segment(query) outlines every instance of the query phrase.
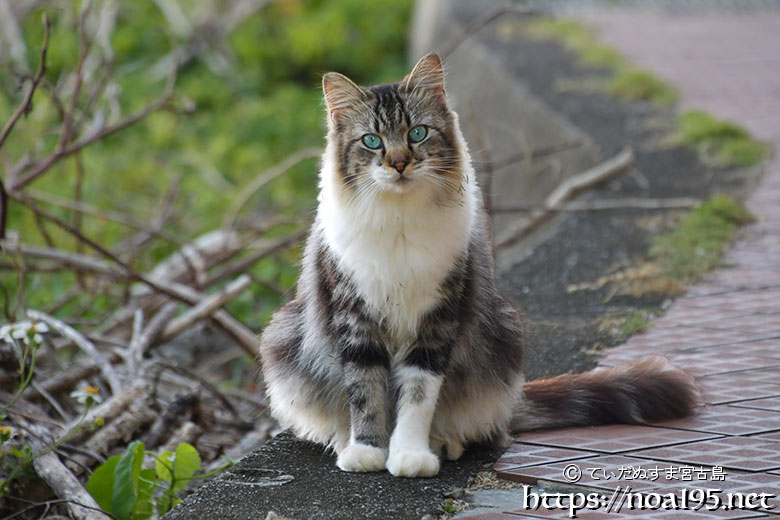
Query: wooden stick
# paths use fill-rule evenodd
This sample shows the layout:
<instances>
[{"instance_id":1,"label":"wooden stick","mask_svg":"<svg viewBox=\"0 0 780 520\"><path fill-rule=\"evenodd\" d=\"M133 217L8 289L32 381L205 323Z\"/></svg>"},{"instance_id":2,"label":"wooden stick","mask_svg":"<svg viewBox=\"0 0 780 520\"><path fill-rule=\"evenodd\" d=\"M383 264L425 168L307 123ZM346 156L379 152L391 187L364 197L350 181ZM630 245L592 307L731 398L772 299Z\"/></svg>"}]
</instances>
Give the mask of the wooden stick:
<instances>
[{"instance_id":1,"label":"wooden stick","mask_svg":"<svg viewBox=\"0 0 780 520\"><path fill-rule=\"evenodd\" d=\"M30 434L26 439L32 449L38 454L34 456L32 464L36 473L51 489L60 498L67 501L69 511L76 520L105 520L106 516L92 497L84 488L79 481L51 449L51 445L55 442L54 436L46 429L40 425L20 417L16 418Z\"/></svg>"},{"instance_id":2,"label":"wooden stick","mask_svg":"<svg viewBox=\"0 0 780 520\"><path fill-rule=\"evenodd\" d=\"M56 454L49 452L34 459L33 466L36 473L52 490L59 497L67 501L67 506L74 519L81 520L106 520L106 515L94 499L84 488L79 481L73 474L62 462Z\"/></svg>"},{"instance_id":3,"label":"wooden stick","mask_svg":"<svg viewBox=\"0 0 780 520\"><path fill-rule=\"evenodd\" d=\"M26 312L30 319L44 322L77 345L87 356L94 360L108 384L112 394L116 394L120 392L122 385L113 367L109 362L97 349L94 344L77 331L65 323L40 311L30 309Z\"/></svg>"},{"instance_id":4,"label":"wooden stick","mask_svg":"<svg viewBox=\"0 0 780 520\"><path fill-rule=\"evenodd\" d=\"M169 302L158 311L143 331L138 333L133 333L133 338L129 347L128 369L134 380L140 377L140 371L144 352L159 336L166 325L174 315L177 307L175 303Z\"/></svg>"},{"instance_id":5,"label":"wooden stick","mask_svg":"<svg viewBox=\"0 0 780 520\"><path fill-rule=\"evenodd\" d=\"M583 190L594 186L614 177L632 164L634 160L634 153L627 147L615 156L583 172L568 178L560 184L547 196L541 209L535 211L521 224L496 243L495 249L500 249L513 244L528 235L555 214L564 202Z\"/></svg>"},{"instance_id":6,"label":"wooden stick","mask_svg":"<svg viewBox=\"0 0 780 520\"><path fill-rule=\"evenodd\" d=\"M221 290L209 296L180 316L169 322L160 336L160 340L164 341L177 335L194 323L209 316L222 306L236 297L249 287L251 280L249 276L245 274L240 276Z\"/></svg>"},{"instance_id":7,"label":"wooden stick","mask_svg":"<svg viewBox=\"0 0 780 520\"><path fill-rule=\"evenodd\" d=\"M34 93L43 76L46 71L46 57L48 48L50 32L50 22L47 14L43 14L44 38L40 54L40 61L38 69L23 100L13 113L11 117L0 132L0 149L10 133L19 119L29 108ZM13 188L9 185L9 191ZM12 180L14 176L9 176Z\"/></svg>"},{"instance_id":8,"label":"wooden stick","mask_svg":"<svg viewBox=\"0 0 780 520\"><path fill-rule=\"evenodd\" d=\"M94 256L76 253L54 248L36 246L24 244L14 244L9 242L3 242L5 250L10 253L22 254L26 256L56 261L67 266L77 269L116 277L125 277L124 271Z\"/></svg>"},{"instance_id":9,"label":"wooden stick","mask_svg":"<svg viewBox=\"0 0 780 520\"><path fill-rule=\"evenodd\" d=\"M90 425L94 423L95 419L99 417L108 422L123 412L130 404L146 394L145 381L140 381L135 383L126 391L112 396L104 402L92 407L88 412L82 423L84 425ZM81 431L74 434L71 438L71 442L77 442L87 436L89 432ZM72 422L68 427L68 431L72 430L77 427L78 422Z\"/></svg>"},{"instance_id":10,"label":"wooden stick","mask_svg":"<svg viewBox=\"0 0 780 520\"><path fill-rule=\"evenodd\" d=\"M598 211L616 209L666 209L689 208L693 207L700 203L700 199L685 197L662 199L649 199L629 197L625 198L585 201L577 201L566 203L554 208L546 208L542 205L511 205L497 206L493 208L493 213L529 212L548 209L552 211L563 212Z\"/></svg>"}]
</instances>

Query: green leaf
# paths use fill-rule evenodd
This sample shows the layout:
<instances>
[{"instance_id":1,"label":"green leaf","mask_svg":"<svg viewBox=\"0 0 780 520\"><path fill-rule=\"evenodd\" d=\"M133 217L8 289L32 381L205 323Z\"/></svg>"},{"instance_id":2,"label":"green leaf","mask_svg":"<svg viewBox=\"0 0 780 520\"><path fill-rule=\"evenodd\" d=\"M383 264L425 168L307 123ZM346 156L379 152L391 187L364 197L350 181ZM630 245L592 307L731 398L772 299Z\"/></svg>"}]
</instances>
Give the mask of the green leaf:
<instances>
[{"instance_id":1,"label":"green leaf","mask_svg":"<svg viewBox=\"0 0 780 520\"><path fill-rule=\"evenodd\" d=\"M137 501L133 510L132 516L132 520L146 520L152 517L154 513L153 495L157 485L157 480L155 474L155 470L151 468L147 468L140 471L138 483L138 490Z\"/></svg>"},{"instance_id":2,"label":"green leaf","mask_svg":"<svg viewBox=\"0 0 780 520\"><path fill-rule=\"evenodd\" d=\"M172 487L173 490L180 490L184 488L195 473L201 466L201 459L196 449L191 445L187 443L182 443L177 446L174 461L174 477Z\"/></svg>"},{"instance_id":3,"label":"green leaf","mask_svg":"<svg viewBox=\"0 0 780 520\"><path fill-rule=\"evenodd\" d=\"M121 520L129 520L134 509L138 497L139 477L144 455L144 444L139 441L133 441L128 447L126 451L121 457L115 469L112 499L112 506L115 516Z\"/></svg>"},{"instance_id":4,"label":"green leaf","mask_svg":"<svg viewBox=\"0 0 780 520\"><path fill-rule=\"evenodd\" d=\"M171 471L173 467L173 453L168 450L164 450L156 459L155 469L158 479L170 483L173 479Z\"/></svg>"},{"instance_id":5,"label":"green leaf","mask_svg":"<svg viewBox=\"0 0 780 520\"><path fill-rule=\"evenodd\" d=\"M104 463L95 469L95 470L88 480L86 486L87 491L91 494L103 511L113 514L112 502L114 478L114 471L120 459L119 455L111 457Z\"/></svg>"}]
</instances>

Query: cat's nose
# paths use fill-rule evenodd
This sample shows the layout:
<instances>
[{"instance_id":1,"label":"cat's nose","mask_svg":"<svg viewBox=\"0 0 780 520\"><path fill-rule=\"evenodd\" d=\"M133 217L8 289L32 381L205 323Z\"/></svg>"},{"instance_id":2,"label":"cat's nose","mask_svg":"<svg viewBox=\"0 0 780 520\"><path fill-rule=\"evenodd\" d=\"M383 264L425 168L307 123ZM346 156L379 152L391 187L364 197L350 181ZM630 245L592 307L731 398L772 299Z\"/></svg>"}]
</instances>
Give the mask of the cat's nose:
<instances>
[{"instance_id":1,"label":"cat's nose","mask_svg":"<svg viewBox=\"0 0 780 520\"><path fill-rule=\"evenodd\" d=\"M400 160L395 162L391 165L402 175L405 169L408 164L408 161Z\"/></svg>"}]
</instances>

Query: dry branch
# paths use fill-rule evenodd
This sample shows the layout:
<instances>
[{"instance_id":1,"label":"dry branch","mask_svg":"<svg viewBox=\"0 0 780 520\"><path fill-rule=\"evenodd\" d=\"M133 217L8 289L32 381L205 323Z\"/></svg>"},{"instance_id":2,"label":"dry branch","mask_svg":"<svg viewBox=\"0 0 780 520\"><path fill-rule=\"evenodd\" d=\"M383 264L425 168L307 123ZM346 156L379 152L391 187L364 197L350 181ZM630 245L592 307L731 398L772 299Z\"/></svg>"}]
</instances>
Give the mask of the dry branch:
<instances>
[{"instance_id":1,"label":"dry branch","mask_svg":"<svg viewBox=\"0 0 780 520\"><path fill-rule=\"evenodd\" d=\"M493 207L493 213L529 212L548 209L552 211L563 212L597 211L617 209L681 209L694 207L701 202L698 198L682 197L663 199L630 198L624 198L584 201L575 201L563 204L556 208L547 208L543 205L526 204L522 205L505 205Z\"/></svg>"},{"instance_id":2,"label":"dry branch","mask_svg":"<svg viewBox=\"0 0 780 520\"><path fill-rule=\"evenodd\" d=\"M625 149L615 156L583 172L570 177L557 186L546 198L542 207L532 212L526 220L495 244L495 249L500 249L513 244L528 235L549 219L562 207L563 203L585 189L592 187L609 179L620 173L632 164L634 160L634 153L629 149Z\"/></svg>"},{"instance_id":3,"label":"dry branch","mask_svg":"<svg viewBox=\"0 0 780 520\"><path fill-rule=\"evenodd\" d=\"M92 451L101 455L106 455L112 447L122 442L127 442L142 428L154 422L158 414L151 405L152 403L145 397L141 397L132 402L126 410L96 431L83 445L85 449ZM84 459L82 463L88 462Z\"/></svg>"},{"instance_id":4,"label":"dry branch","mask_svg":"<svg viewBox=\"0 0 780 520\"><path fill-rule=\"evenodd\" d=\"M145 328L137 334L135 332L129 347L128 367L128 371L134 380L140 376L141 362L145 351L153 342L157 340L163 329L176 312L176 304L172 303L168 303L156 314ZM139 310L136 312L143 312Z\"/></svg>"},{"instance_id":5,"label":"dry branch","mask_svg":"<svg viewBox=\"0 0 780 520\"><path fill-rule=\"evenodd\" d=\"M92 342L77 331L65 323L40 311L29 309L27 312L28 317L34 320L45 322L50 327L69 339L75 344L89 357L94 360L108 384L113 395L119 393L122 387L120 380L111 364L97 349Z\"/></svg>"},{"instance_id":6,"label":"dry branch","mask_svg":"<svg viewBox=\"0 0 780 520\"><path fill-rule=\"evenodd\" d=\"M218 292L209 296L180 316L169 322L161 334L161 340L164 341L173 337L179 334L196 322L207 317L222 306L236 297L249 287L251 281L248 275L242 275L226 286Z\"/></svg>"},{"instance_id":7,"label":"dry branch","mask_svg":"<svg viewBox=\"0 0 780 520\"><path fill-rule=\"evenodd\" d=\"M51 489L58 497L66 501L71 515L78 520L105 520L107 516L74 475L61 461L51 448L55 441L54 437L48 429L21 416L15 419L29 434L26 439L35 454L32 464L36 473Z\"/></svg>"},{"instance_id":8,"label":"dry branch","mask_svg":"<svg viewBox=\"0 0 780 520\"><path fill-rule=\"evenodd\" d=\"M91 495L87 492L73 473L64 465L56 454L50 452L36 458L33 462L33 466L36 473L52 490L60 498L67 501L67 507L75 520L105 520L109 517L104 513Z\"/></svg>"},{"instance_id":9,"label":"dry branch","mask_svg":"<svg viewBox=\"0 0 780 520\"><path fill-rule=\"evenodd\" d=\"M0 132L0 148L1 148L19 118L29 110L32 97L46 70L46 56L48 48L50 32L50 23L47 15L43 14L44 35L44 39L41 50L39 67L31 82L23 100L13 113L11 117ZM9 178L13 179L13 175Z\"/></svg>"},{"instance_id":10,"label":"dry branch","mask_svg":"<svg viewBox=\"0 0 780 520\"><path fill-rule=\"evenodd\" d=\"M2 244L7 253L11 253L20 254L31 257L55 261L64 266L83 271L106 275L116 278L125 276L122 270L100 259L93 256L76 253L54 248L42 247L24 244L15 244L9 241Z\"/></svg>"},{"instance_id":11,"label":"dry branch","mask_svg":"<svg viewBox=\"0 0 780 520\"><path fill-rule=\"evenodd\" d=\"M85 416L81 424L90 425L94 423L95 419L102 418L105 422L109 422L115 417L122 413L130 404L143 397L146 394L145 383L142 381L134 384L124 392L119 394L114 395L102 403L92 407ZM71 442L77 442L87 436L88 432L77 432L71 438ZM69 430L77 429L79 423L75 422L69 425Z\"/></svg>"}]
</instances>

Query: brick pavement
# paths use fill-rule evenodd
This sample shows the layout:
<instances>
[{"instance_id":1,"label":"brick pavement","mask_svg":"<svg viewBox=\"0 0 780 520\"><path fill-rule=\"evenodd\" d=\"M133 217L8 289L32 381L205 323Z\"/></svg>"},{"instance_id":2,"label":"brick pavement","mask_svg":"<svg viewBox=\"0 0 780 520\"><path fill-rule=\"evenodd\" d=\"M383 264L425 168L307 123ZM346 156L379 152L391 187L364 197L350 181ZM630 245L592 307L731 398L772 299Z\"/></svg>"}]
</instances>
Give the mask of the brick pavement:
<instances>
[{"instance_id":1,"label":"brick pavement","mask_svg":"<svg viewBox=\"0 0 780 520\"><path fill-rule=\"evenodd\" d=\"M582 486L611 493L618 485L646 493L679 493L682 488L720 488L728 492L763 492L780 495L780 157L769 162L764 180L747 202L759 221L746 229L725 259L726 267L713 271L672 305L648 330L610 352L600 363L606 367L650 354L662 354L697 377L706 405L696 417L645 426L606 426L521 434L494 467L501 478L542 486L547 483L566 485L562 469L573 462L583 469ZM602 41L620 50L633 64L651 71L678 89L681 109L698 108L739 123L780 151L780 11L738 16L677 16L655 12L598 10L581 14L585 20L599 31ZM648 518L779 518L780 498L771 514L747 511L624 511L608 514L603 511L581 512L578 517L592 520L640 516ZM476 519L567 518L567 512L518 510L467 517ZM628 475L628 467L657 468L658 475ZM589 467L602 471L591 474Z\"/></svg>"}]
</instances>

